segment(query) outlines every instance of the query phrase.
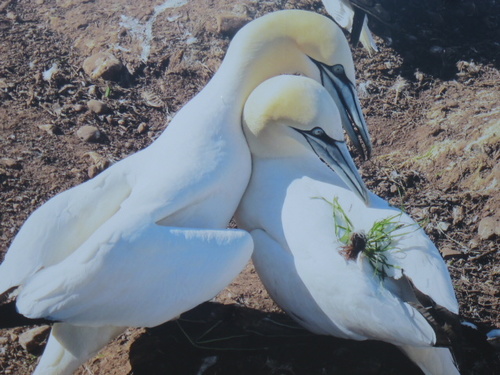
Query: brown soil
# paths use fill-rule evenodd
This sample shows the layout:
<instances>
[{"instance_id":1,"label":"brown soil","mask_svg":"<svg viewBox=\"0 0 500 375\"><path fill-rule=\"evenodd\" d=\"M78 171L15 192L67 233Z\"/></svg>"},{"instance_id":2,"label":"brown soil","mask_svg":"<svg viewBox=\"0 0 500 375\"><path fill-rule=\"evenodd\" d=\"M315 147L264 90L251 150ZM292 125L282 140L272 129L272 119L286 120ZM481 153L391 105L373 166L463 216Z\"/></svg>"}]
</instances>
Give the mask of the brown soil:
<instances>
[{"instance_id":1,"label":"brown soil","mask_svg":"<svg viewBox=\"0 0 500 375\"><path fill-rule=\"evenodd\" d=\"M296 8L324 12L320 0L289 0L269 2L217 0L193 0L183 6L157 14L148 61L142 61L143 45L127 26L123 14L144 24L154 16L153 8L165 1L104 0L84 1L67 0L0 1L0 260L27 215L57 193L86 180L105 166L149 145L163 131L169 120L185 102L199 92L219 66L233 31L218 32L216 16L225 13L252 19L277 9ZM463 1L450 4L421 1L401 10L390 27L373 21L373 29L390 40L378 39L381 51L369 57L361 48L354 49L361 100L374 142L374 157L368 162L357 160L369 188L421 221L448 263L464 318L491 328L500 328L500 275L499 231L488 236L479 233L480 224L485 217L500 218L500 152L499 71L498 2ZM270 299L251 265L211 303L204 304L176 321L151 329L130 329L79 370L79 374L416 374L420 371L391 345L375 342L356 342L312 335L297 327ZM23 350L17 338L28 327L0 331L0 373L25 375L34 369L38 357ZM83 59L100 50L110 50L127 66L119 82L92 80L82 70ZM464 373L493 374L499 363L484 361L480 353L471 352ZM82 142L75 133L83 125L95 125L103 134L97 143ZM85 105L89 99L104 100L110 111L101 116L90 112ZM47 82L43 75L55 62L59 71Z\"/></svg>"}]
</instances>

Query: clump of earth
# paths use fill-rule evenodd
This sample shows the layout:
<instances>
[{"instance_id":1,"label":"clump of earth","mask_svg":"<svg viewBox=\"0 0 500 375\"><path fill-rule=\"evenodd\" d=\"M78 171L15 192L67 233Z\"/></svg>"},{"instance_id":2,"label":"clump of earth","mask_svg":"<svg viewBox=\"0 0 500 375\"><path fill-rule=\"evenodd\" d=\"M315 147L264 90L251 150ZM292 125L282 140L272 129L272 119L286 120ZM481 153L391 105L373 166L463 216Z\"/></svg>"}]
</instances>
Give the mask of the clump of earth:
<instances>
[{"instance_id":1,"label":"clump of earth","mask_svg":"<svg viewBox=\"0 0 500 375\"><path fill-rule=\"evenodd\" d=\"M31 2L2 0L0 8L0 260L27 216L54 195L93 177L113 163L149 145L163 131L177 111L205 85L217 69L235 32L248 21L278 9L301 9L325 13L320 0L258 1L200 0L150 1L114 0L38 0ZM439 248L449 268L458 298L462 317L487 328L500 328L500 172L499 51L499 2L465 1L453 2L406 2L387 24L371 18L370 23L380 50L370 55L360 47L353 48L360 99L373 138L374 156L368 161L355 158L369 188L416 219ZM250 263L240 276L214 299L176 320L152 329L129 329L78 370L79 374L417 374L419 370L392 345L376 342L357 342L313 335L297 326L270 299ZM7 374L29 374L34 368L45 343L47 328L23 327L0 331L0 372ZM500 363L471 350L465 361L465 374L494 374Z\"/></svg>"}]
</instances>

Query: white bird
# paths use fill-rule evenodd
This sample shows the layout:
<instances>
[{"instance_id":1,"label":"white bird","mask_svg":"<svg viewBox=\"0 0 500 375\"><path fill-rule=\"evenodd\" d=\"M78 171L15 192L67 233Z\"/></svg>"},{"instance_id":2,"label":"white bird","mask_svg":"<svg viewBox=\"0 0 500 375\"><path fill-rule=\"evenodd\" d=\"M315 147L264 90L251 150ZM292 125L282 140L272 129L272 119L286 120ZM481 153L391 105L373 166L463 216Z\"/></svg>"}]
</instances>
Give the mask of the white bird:
<instances>
[{"instance_id":1,"label":"white bird","mask_svg":"<svg viewBox=\"0 0 500 375\"><path fill-rule=\"evenodd\" d=\"M427 374L458 374L450 349L434 347L448 342L445 336L433 322L435 310L443 310L445 315L458 314L458 305L447 268L438 251L420 227L408 216L374 194L367 192L345 150L338 111L323 87L306 77L280 76L264 82L252 93L245 105L243 123L253 162L251 180L235 216L238 227L250 231L254 240L253 262L260 277L272 298L300 324L314 333L358 340L376 339L397 345ZM389 246L377 264L367 255L373 244ZM378 221L373 233L388 235L393 240L378 242L370 236L370 231ZM315 154L340 172L334 173ZM440 305L435 309L425 309L434 303ZM385 226L379 227L385 219Z\"/></svg>"},{"instance_id":2,"label":"white bird","mask_svg":"<svg viewBox=\"0 0 500 375\"><path fill-rule=\"evenodd\" d=\"M325 17L305 11L282 11L265 16L248 24L235 37L219 70L205 88L178 113L166 130L151 146L117 163L93 179L58 195L39 208L28 218L15 238L0 268L0 295L18 286L17 306L20 313L30 318L45 318L58 321L53 327L46 349L35 374L69 374L128 326L154 326L169 320L215 295L238 274L250 257L252 246L251 236L243 231L225 229L241 198L249 180L251 169L250 155L241 127L241 116L244 102L253 89L264 80L283 73L299 73L326 83L337 100L345 104L362 137L369 140L365 124L353 90L354 70L347 42L338 26ZM333 72L331 66L341 73L345 69L347 76Z\"/></svg>"},{"instance_id":3,"label":"white bird","mask_svg":"<svg viewBox=\"0 0 500 375\"><path fill-rule=\"evenodd\" d=\"M350 0L322 0L326 10L341 27L351 33L353 38L353 44L357 44L358 40L362 42L363 47L370 53L379 51L368 26L368 20L364 12L360 10L360 8L354 8Z\"/></svg>"}]
</instances>

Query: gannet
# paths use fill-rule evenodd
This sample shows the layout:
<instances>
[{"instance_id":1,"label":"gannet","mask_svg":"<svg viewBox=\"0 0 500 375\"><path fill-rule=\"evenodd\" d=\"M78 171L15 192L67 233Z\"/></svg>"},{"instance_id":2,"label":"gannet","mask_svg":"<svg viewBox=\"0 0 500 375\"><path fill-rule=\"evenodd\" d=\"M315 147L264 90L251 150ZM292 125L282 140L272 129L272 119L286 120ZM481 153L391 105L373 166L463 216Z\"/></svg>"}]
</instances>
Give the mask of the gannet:
<instances>
[{"instance_id":1,"label":"gannet","mask_svg":"<svg viewBox=\"0 0 500 375\"><path fill-rule=\"evenodd\" d=\"M250 257L253 246L251 236L243 231L225 229L238 204L250 178L251 166L250 154L241 127L241 116L244 103L251 91L264 80L283 73L301 74L324 82L349 111L361 135L366 141L368 134L353 88L354 70L348 45L340 29L327 18L311 12L283 11L264 16L248 24L235 36L218 71L204 89L179 111L162 135L149 147L115 164L91 180L55 196L31 214L13 241L0 268L0 295L18 286L17 307L20 313L30 318L45 318L56 321L46 348L35 374L69 374L128 326L151 327L169 320L215 295L238 274Z\"/></svg>"},{"instance_id":2,"label":"gannet","mask_svg":"<svg viewBox=\"0 0 500 375\"><path fill-rule=\"evenodd\" d=\"M448 344L446 335L435 323L434 309L425 309L432 304L446 316L458 314L458 305L447 268L437 249L423 231L410 217L366 189L353 168L347 181L343 173L335 173L316 156L326 159L316 148L327 150L330 137L338 145L342 137L339 114L323 87L307 77L279 76L262 83L247 100L244 110L243 127L252 155L252 177L235 215L238 227L250 231L254 240L253 261L259 276L274 301L300 324L314 333L358 340L372 339L385 341L398 346L427 374L459 374L449 348L433 346ZM395 248L386 252L386 267L372 263L364 250L368 239L378 246L382 245L369 236L376 223L379 229L381 220L386 220L385 229L373 232L389 234L394 239L388 243ZM349 166L352 162L344 152L337 162ZM352 188L352 176L356 176L357 188Z\"/></svg>"},{"instance_id":3,"label":"gannet","mask_svg":"<svg viewBox=\"0 0 500 375\"><path fill-rule=\"evenodd\" d=\"M323 0L323 4L326 10L341 27L351 33L353 45L356 45L360 41L365 49L370 53L377 52L378 49L368 25L368 20L363 10L358 7L353 7L350 0Z\"/></svg>"}]
</instances>

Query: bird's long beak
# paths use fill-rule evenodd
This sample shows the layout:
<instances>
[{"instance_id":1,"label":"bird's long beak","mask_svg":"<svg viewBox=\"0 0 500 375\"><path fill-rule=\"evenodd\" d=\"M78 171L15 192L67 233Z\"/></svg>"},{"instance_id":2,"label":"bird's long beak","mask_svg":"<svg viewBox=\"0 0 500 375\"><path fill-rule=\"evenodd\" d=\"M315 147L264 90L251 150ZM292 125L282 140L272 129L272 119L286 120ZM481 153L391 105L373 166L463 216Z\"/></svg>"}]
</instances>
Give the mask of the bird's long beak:
<instances>
[{"instance_id":1,"label":"bird's long beak","mask_svg":"<svg viewBox=\"0 0 500 375\"><path fill-rule=\"evenodd\" d=\"M340 64L329 66L313 60L319 69L323 86L327 89L339 108L343 126L351 141L364 159L370 158L372 150L372 146L367 125L364 118L354 84L348 79L345 73L344 67ZM356 133L358 132L366 148L366 155Z\"/></svg>"},{"instance_id":2,"label":"bird's long beak","mask_svg":"<svg viewBox=\"0 0 500 375\"><path fill-rule=\"evenodd\" d=\"M366 205L370 205L369 192L358 171L344 141L340 141L333 139L321 130L321 132L317 132L318 127L310 131L306 131L294 128L296 130L304 136L315 153L332 169L336 172L351 190L357 194L360 199L364 201Z\"/></svg>"}]
</instances>

